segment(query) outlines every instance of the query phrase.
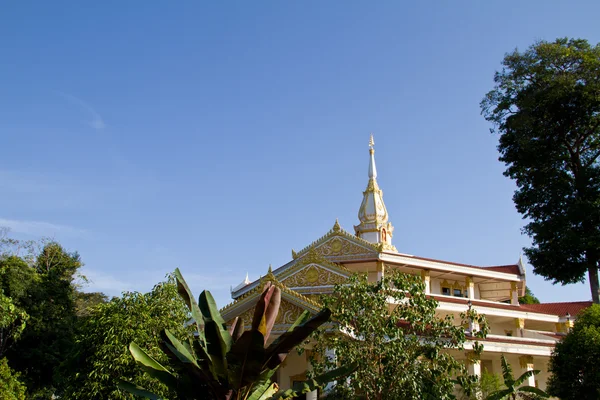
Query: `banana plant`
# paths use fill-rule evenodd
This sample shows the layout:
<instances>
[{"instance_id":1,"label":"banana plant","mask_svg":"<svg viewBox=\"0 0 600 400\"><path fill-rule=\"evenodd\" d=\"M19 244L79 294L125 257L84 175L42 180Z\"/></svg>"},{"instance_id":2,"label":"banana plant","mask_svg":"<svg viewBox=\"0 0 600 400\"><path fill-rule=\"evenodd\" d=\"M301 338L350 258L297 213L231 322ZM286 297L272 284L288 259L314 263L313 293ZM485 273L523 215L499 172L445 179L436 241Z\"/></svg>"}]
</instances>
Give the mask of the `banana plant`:
<instances>
[{"instance_id":1,"label":"banana plant","mask_svg":"<svg viewBox=\"0 0 600 400\"><path fill-rule=\"evenodd\" d=\"M515 379L513 375L512 369L503 354L501 357L501 363L503 372L504 384L507 388L492 392L485 400L505 400L503 399L515 400L519 398L529 398L544 399L550 397L547 393L533 386L520 386L530 377L536 375L541 371L537 370L530 370L525 372Z\"/></svg>"},{"instance_id":2,"label":"banana plant","mask_svg":"<svg viewBox=\"0 0 600 400\"><path fill-rule=\"evenodd\" d=\"M287 390L279 390L277 383L272 381L273 375L290 352L305 341L318 327L329 320L331 313L328 309L324 309L310 319L310 312L305 311L288 330L266 346L278 313L281 300L281 290L268 281L256 305L250 330L244 331L244 320L236 318L228 329L210 292L203 291L196 302L178 268L174 273L177 282L178 292L189 309L195 325L194 334L186 341L180 341L168 330L162 331L162 350L168 355L170 362L168 366L161 365L133 341L129 347L130 352L141 369L170 388L181 400L284 400L293 398L314 390L351 373L357 368L353 365L339 367L309 381L302 382ZM126 381L119 381L118 386L127 392L150 399L161 399L156 394Z\"/></svg>"}]
</instances>

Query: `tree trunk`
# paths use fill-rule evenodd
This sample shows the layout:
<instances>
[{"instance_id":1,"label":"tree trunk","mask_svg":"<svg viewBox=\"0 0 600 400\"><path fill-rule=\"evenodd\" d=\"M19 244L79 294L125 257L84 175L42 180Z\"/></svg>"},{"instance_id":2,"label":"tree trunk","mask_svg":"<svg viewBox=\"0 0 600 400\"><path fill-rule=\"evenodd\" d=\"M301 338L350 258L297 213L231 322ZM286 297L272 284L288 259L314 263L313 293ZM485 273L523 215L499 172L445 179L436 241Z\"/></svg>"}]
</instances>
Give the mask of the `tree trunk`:
<instances>
[{"instance_id":1,"label":"tree trunk","mask_svg":"<svg viewBox=\"0 0 600 400\"><path fill-rule=\"evenodd\" d=\"M588 268L588 276L592 297L592 301L596 304L600 304L599 283L598 273L598 269L595 263Z\"/></svg>"}]
</instances>

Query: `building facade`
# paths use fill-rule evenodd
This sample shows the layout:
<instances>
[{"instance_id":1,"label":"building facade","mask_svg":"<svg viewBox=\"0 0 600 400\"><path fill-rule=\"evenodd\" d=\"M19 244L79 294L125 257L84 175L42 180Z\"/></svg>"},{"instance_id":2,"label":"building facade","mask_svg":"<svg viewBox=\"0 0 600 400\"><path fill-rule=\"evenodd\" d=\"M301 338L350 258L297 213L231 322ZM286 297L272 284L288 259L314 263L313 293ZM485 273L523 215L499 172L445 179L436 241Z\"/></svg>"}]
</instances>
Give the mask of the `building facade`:
<instances>
[{"instance_id":1,"label":"building facade","mask_svg":"<svg viewBox=\"0 0 600 400\"><path fill-rule=\"evenodd\" d=\"M366 273L371 281L378 281L387 271L394 270L421 276L425 284L426 293L438 301L438 311L440 315L452 314L460 322L459 315L470 307L486 316L490 329L487 339L478 341L485 346L480 359L475 359L470 351L472 345L468 341L463 352L453 351L453 355L467 364L471 373L478 375L483 371L501 374L500 356L504 355L511 364L517 376L524 371L536 369L542 371L525 383L545 390L548 374L547 364L555 343L568 332L579 310L589 306L591 302L550 303L526 305L519 304L518 297L525 295L526 279L525 265L521 258L515 264L494 266L477 266L419 257L398 252L392 241L394 229L389 219L382 192L377 183L374 143L372 136L369 145L369 179L358 214L359 221L352 234L342 228L337 220L330 231L300 251L292 251L292 260L274 270L269 269L265 276L256 281L245 280L231 291L233 301L220 311L227 322L240 315L248 324L252 318L254 305L261 293L264 281L271 281L282 290L281 306L272 335L283 334L305 309L315 314L320 310L319 297L332 292L335 285L342 283L353 273ZM278 371L277 380L282 389L287 389L296 381L303 381L310 366L307 356L292 352ZM314 392L308 399L317 397Z\"/></svg>"}]
</instances>

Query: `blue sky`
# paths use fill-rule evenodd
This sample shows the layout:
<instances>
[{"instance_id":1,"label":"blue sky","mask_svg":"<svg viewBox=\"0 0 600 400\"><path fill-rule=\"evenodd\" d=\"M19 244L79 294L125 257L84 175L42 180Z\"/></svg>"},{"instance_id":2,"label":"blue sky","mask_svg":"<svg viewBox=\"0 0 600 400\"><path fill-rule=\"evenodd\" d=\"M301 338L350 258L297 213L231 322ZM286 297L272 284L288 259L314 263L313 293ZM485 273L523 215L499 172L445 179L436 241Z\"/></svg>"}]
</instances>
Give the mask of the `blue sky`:
<instances>
[{"instance_id":1,"label":"blue sky","mask_svg":"<svg viewBox=\"0 0 600 400\"><path fill-rule=\"evenodd\" d=\"M79 251L85 263L84 272L93 282L86 288L116 295L123 290L147 290L177 266L181 268L195 292L210 288L221 306L229 301L229 287L237 285L248 271L252 279L290 260L292 248L299 250L328 231L338 217L343 228L352 232L367 179L369 133L374 132L380 185L395 230L394 243L400 252L478 265L513 264L530 240L519 232L523 222L512 204L513 183L501 175L504 167L497 159L496 137L489 133L490 126L480 114L479 101L493 86L493 76L506 52L527 47L536 40L568 36L600 43L600 1L413 2L383 1L141 2L6 2L0 12L0 89L0 225L11 227L15 238L53 236L69 249ZM529 272L528 284L543 301L589 300L588 285L554 286Z\"/></svg>"}]
</instances>

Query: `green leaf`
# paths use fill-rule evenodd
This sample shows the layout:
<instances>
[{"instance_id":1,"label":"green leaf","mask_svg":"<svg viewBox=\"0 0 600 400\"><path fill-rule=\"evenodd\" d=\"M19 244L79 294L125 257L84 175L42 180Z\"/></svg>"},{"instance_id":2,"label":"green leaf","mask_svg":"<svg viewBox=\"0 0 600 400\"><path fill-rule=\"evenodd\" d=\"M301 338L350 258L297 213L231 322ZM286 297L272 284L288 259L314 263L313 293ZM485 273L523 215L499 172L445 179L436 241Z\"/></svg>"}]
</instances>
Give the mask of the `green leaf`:
<instances>
[{"instance_id":1,"label":"green leaf","mask_svg":"<svg viewBox=\"0 0 600 400\"><path fill-rule=\"evenodd\" d=\"M164 329L161 333L161 336L166 347L170 353L183 363L187 363L192 364L199 368L199 367L195 358L189 351L187 347L176 338L168 329Z\"/></svg>"},{"instance_id":2,"label":"green leaf","mask_svg":"<svg viewBox=\"0 0 600 400\"><path fill-rule=\"evenodd\" d=\"M503 374L504 384L509 388L514 387L514 379L511 367L504 356L503 354L501 357L501 363Z\"/></svg>"},{"instance_id":3,"label":"green leaf","mask_svg":"<svg viewBox=\"0 0 600 400\"><path fill-rule=\"evenodd\" d=\"M217 375L223 378L227 378L227 363L226 354L230 351L232 344L232 339L228 331L224 328L225 322L220 314L215 301L210 292L204 290L199 297L199 306L203 316L205 324L205 331L207 347L207 352L212 362L215 371Z\"/></svg>"},{"instance_id":4,"label":"green leaf","mask_svg":"<svg viewBox=\"0 0 600 400\"><path fill-rule=\"evenodd\" d=\"M204 320L202 314L198 305L194 298L190 289L182 275L178 267L174 272L175 277L177 282L177 286L178 292L180 296L184 301L188 307L196 324L197 328L197 332L202 343L205 347L204 326Z\"/></svg>"},{"instance_id":5,"label":"green leaf","mask_svg":"<svg viewBox=\"0 0 600 400\"><path fill-rule=\"evenodd\" d=\"M278 390L277 383L268 381L262 384L257 386L246 398L248 400L267 400L271 398Z\"/></svg>"},{"instance_id":6,"label":"green leaf","mask_svg":"<svg viewBox=\"0 0 600 400\"><path fill-rule=\"evenodd\" d=\"M271 399L273 400L280 399L285 400L294 398L317 389L331 382L339 379L352 373L357 369L357 365L353 364L353 365L337 368L308 381L297 383L291 388L284 391L283 390L276 393Z\"/></svg>"},{"instance_id":7,"label":"green leaf","mask_svg":"<svg viewBox=\"0 0 600 400\"><path fill-rule=\"evenodd\" d=\"M141 387L131 383L123 380L119 380L117 384L118 388L134 395L147 398L153 400L163 400L161 397Z\"/></svg>"},{"instance_id":8,"label":"green leaf","mask_svg":"<svg viewBox=\"0 0 600 400\"><path fill-rule=\"evenodd\" d=\"M493 393L488 396L485 400L501 400L510 395L510 394L514 392L510 389L503 389L505 390L498 391Z\"/></svg>"},{"instance_id":9,"label":"green leaf","mask_svg":"<svg viewBox=\"0 0 600 400\"><path fill-rule=\"evenodd\" d=\"M530 370L525 372L517 378L514 382L512 386L517 387L521 385L531 376L539 374L540 370Z\"/></svg>"},{"instance_id":10,"label":"green leaf","mask_svg":"<svg viewBox=\"0 0 600 400\"><path fill-rule=\"evenodd\" d=\"M524 392L533 393L539 396L544 398L548 398L550 396L546 392L536 387L529 386L519 387L519 391Z\"/></svg>"},{"instance_id":11,"label":"green leaf","mask_svg":"<svg viewBox=\"0 0 600 400\"><path fill-rule=\"evenodd\" d=\"M132 342L129 347L131 353L135 360L146 373L157 379L172 389L176 389L178 385L177 380L168 370L149 355L134 342Z\"/></svg>"}]
</instances>

